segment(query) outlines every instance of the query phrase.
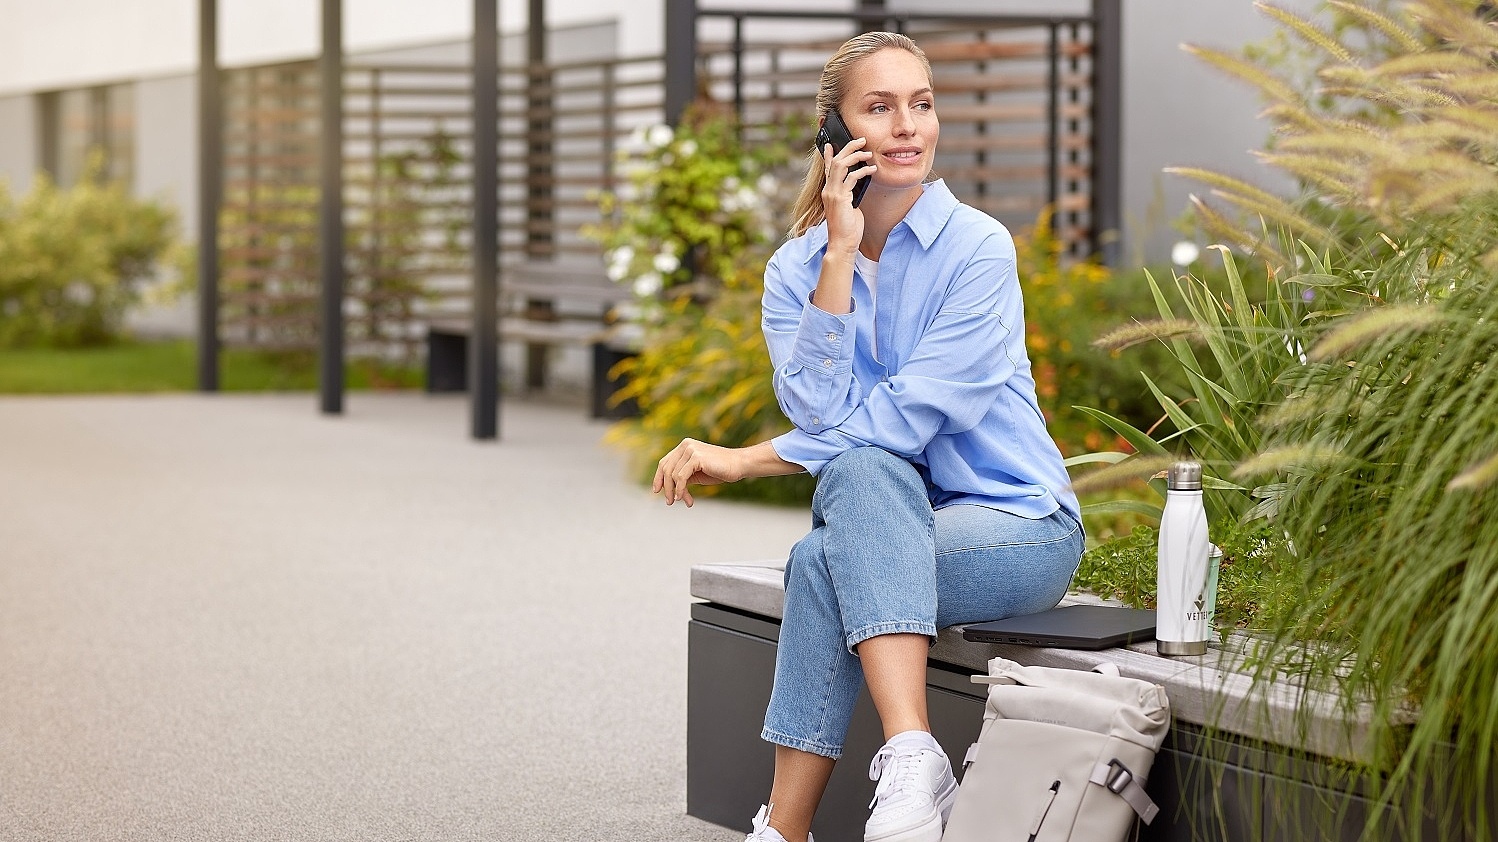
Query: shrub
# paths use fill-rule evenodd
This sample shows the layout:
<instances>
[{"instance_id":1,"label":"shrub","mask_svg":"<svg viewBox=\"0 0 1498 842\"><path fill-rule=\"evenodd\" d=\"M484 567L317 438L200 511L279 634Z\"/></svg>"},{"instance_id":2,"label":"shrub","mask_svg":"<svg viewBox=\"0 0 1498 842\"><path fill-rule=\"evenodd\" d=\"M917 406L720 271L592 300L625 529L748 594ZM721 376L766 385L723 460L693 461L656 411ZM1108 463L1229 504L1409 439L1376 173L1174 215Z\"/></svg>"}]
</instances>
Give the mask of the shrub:
<instances>
[{"instance_id":1,"label":"shrub","mask_svg":"<svg viewBox=\"0 0 1498 842\"><path fill-rule=\"evenodd\" d=\"M749 265L724 278L721 292L704 306L685 296L676 296L664 307L648 341L638 357L619 364L630 380L615 400L636 399L642 415L614 426L609 439L627 449L643 479L652 476L658 459L687 436L734 448L760 442L791 429L774 396L769 356L760 327L760 304L763 286L761 267ZM694 493L786 503L808 502L815 484L812 478L805 474L704 487Z\"/></svg>"},{"instance_id":2,"label":"shrub","mask_svg":"<svg viewBox=\"0 0 1498 842\"><path fill-rule=\"evenodd\" d=\"M630 178L627 190L600 195L599 206L605 221L584 231L604 246L610 279L630 285L650 318L661 295L690 284L697 294L711 296L717 283L751 263L763 264L768 248L780 235L777 209L784 205L782 193L791 154L788 139L795 120L768 127L745 127L699 102L690 109L676 129L661 124L641 133L635 152L621 156Z\"/></svg>"},{"instance_id":3,"label":"shrub","mask_svg":"<svg viewBox=\"0 0 1498 842\"><path fill-rule=\"evenodd\" d=\"M1016 234L1017 268L1025 302L1026 343L1036 384L1037 397L1051 434L1065 455L1074 455L1109 447L1123 447L1123 440L1077 408L1083 405L1097 408L1141 427L1149 427L1160 414L1148 389L1138 380L1138 371L1163 357L1163 350L1151 348L1125 355L1117 349L1099 349L1092 344L1099 331L1122 317L1146 317L1153 306L1145 272L1116 273L1094 261L1063 260L1063 245L1052 235L1048 212L1041 215L1032 229Z\"/></svg>"},{"instance_id":4,"label":"shrub","mask_svg":"<svg viewBox=\"0 0 1498 842\"><path fill-rule=\"evenodd\" d=\"M174 252L175 213L159 203L132 198L121 184L101 182L96 166L74 188L60 189L47 176L39 174L30 192L18 199L0 182L0 347L51 346L62 347L105 344L119 339L127 310L140 299L142 286Z\"/></svg>"}]
</instances>

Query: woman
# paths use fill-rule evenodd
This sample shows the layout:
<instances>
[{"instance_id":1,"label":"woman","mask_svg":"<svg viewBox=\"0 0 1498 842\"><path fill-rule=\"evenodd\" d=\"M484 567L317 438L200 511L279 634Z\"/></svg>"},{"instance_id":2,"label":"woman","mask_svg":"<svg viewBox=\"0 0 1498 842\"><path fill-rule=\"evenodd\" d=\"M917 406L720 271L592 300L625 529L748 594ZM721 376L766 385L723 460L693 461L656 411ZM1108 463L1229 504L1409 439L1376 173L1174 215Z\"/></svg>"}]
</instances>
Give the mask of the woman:
<instances>
[{"instance_id":1,"label":"woman","mask_svg":"<svg viewBox=\"0 0 1498 842\"><path fill-rule=\"evenodd\" d=\"M1013 242L1002 224L958 202L940 180L927 183L939 134L929 61L909 37L876 31L850 39L825 66L816 102L820 118L839 112L855 139L838 150L829 145L814 152L790 237L766 265L763 321L779 404L796 429L767 442L734 450L687 439L660 460L653 487L668 502L694 503L689 486L808 471L818 477L811 532L792 549L785 573L786 597L774 685L762 736L777 746L771 798L756 817L747 842L803 842L842 745L861 681L866 681L888 741L871 762L877 795L864 832L867 842L936 842L957 791L949 760L929 732L925 692L926 652L939 627L1051 609L1063 596L1080 558L1083 540L1078 507L1057 449L1046 432L1027 358ZM860 204L854 208L854 185L870 180Z\"/></svg>"}]
</instances>

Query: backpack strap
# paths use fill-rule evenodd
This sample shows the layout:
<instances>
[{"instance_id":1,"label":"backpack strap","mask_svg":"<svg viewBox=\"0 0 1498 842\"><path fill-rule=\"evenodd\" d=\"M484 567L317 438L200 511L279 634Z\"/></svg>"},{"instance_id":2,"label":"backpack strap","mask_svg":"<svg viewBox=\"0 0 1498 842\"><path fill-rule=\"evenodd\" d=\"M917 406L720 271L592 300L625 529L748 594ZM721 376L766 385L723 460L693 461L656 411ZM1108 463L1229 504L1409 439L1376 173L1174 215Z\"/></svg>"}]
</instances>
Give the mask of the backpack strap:
<instances>
[{"instance_id":1,"label":"backpack strap","mask_svg":"<svg viewBox=\"0 0 1498 842\"><path fill-rule=\"evenodd\" d=\"M1140 780L1118 759L1114 758L1105 764L1100 763L1095 766L1089 779L1090 783L1102 786L1123 798L1145 823L1149 825L1160 809L1146 793Z\"/></svg>"}]
</instances>

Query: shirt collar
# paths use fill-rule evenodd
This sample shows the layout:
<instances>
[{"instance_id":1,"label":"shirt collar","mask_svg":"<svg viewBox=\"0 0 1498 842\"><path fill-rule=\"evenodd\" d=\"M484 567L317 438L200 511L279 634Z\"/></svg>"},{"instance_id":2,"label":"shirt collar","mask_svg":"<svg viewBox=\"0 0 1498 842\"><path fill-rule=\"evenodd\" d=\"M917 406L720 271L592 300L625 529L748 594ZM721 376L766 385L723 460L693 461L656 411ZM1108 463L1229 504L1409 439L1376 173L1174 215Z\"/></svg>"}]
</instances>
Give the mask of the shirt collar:
<instances>
[{"instance_id":1,"label":"shirt collar","mask_svg":"<svg viewBox=\"0 0 1498 842\"><path fill-rule=\"evenodd\" d=\"M901 222L915 234L923 249L928 249L939 235L959 203L943 180L939 179L922 185L923 193ZM804 263L819 255L827 244L826 222L824 221L806 233L810 238L810 248Z\"/></svg>"}]
</instances>

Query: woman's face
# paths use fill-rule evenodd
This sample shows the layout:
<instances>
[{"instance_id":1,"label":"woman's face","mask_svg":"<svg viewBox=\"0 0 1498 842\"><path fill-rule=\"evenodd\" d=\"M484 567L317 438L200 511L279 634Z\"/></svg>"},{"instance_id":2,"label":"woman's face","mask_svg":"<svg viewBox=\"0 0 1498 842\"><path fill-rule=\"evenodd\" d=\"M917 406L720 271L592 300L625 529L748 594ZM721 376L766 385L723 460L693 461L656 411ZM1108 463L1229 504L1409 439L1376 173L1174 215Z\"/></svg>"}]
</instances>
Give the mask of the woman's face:
<instances>
[{"instance_id":1,"label":"woman's face","mask_svg":"<svg viewBox=\"0 0 1498 842\"><path fill-rule=\"evenodd\" d=\"M886 48L858 62L850 70L848 88L838 109L854 137L867 137L866 149L874 153L870 163L878 168L871 178L875 188L898 189L920 186L931 171L939 134L939 123L935 110L933 95L923 64L917 57L904 49Z\"/></svg>"}]
</instances>

